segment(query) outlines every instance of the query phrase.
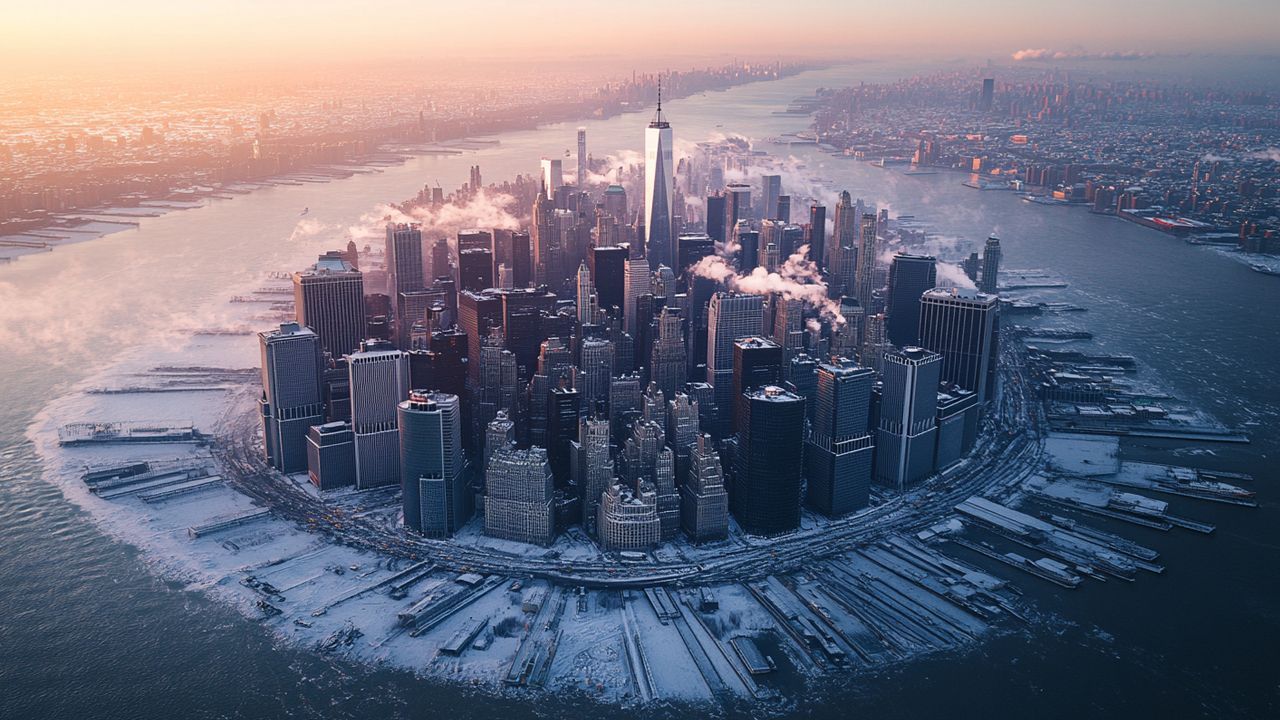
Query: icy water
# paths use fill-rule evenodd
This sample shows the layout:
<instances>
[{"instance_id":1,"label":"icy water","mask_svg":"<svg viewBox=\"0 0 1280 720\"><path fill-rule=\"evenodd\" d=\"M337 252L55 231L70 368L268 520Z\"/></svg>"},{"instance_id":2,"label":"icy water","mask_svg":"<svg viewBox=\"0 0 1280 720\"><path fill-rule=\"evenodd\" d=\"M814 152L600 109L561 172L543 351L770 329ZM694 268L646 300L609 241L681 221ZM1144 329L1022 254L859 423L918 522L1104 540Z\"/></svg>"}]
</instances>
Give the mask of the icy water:
<instances>
[{"instance_id":1,"label":"icy water","mask_svg":"<svg viewBox=\"0 0 1280 720\"><path fill-rule=\"evenodd\" d=\"M558 698L497 699L395 672L364 669L297 649L277 648L259 625L193 591L153 578L135 549L108 538L40 476L40 462L24 433L45 405L137 343L171 343L184 327L217 322L200 308L244 285L259 271L298 268L314 251L314 243L289 240L304 206L317 222L348 226L381 201L399 201L430 181L455 188L478 161L487 180L536 171L537 159L572 146L575 123L500 136L501 145L463 156L418 158L403 166L324 185L272 188L207 207L142 221L141 228L26 258L0 269L0 631L0 718L344 717L595 717L601 708ZM1159 442L1126 445L1127 456L1253 473L1261 507L1253 510L1191 501L1171 502L1173 511L1217 524L1214 536L1103 526L1159 550L1168 569L1164 576L1143 575L1136 583L1090 583L1071 593L1016 577L1043 616L1032 630L1003 636L959 655L936 655L871 675L858 675L799 700L793 712L802 717L892 716L1135 717L1275 717L1280 710L1280 587L1275 458L1280 450L1279 278L1264 276L1229 258L1117 220L1021 202L1011 193L970 191L952 174L907 176L798 147L804 177L819 177L974 244L994 230L1002 236L1006 267L1053 269L1072 286L1041 295L1090 307L1054 323L1091 328L1102 351L1136 355L1145 378L1253 435L1248 447ZM879 64L839 68L672 102L666 108L678 138L699 141L719 131L761 137L804 129L808 118L772 114L817 87L897 77L909 69ZM641 148L644 115L585 123L593 154ZM681 716L680 708L659 708L631 714Z\"/></svg>"}]
</instances>

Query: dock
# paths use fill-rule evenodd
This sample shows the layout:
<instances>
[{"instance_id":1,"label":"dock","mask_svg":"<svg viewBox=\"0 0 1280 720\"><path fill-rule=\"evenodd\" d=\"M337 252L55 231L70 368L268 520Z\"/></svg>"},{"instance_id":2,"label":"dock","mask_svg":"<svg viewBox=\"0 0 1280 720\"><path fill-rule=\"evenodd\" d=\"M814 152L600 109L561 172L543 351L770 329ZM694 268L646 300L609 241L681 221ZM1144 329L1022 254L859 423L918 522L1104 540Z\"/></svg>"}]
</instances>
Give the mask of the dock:
<instances>
[{"instance_id":1,"label":"dock","mask_svg":"<svg viewBox=\"0 0 1280 720\"><path fill-rule=\"evenodd\" d=\"M238 515L211 521L205 524L189 527L188 534L190 538L194 539L235 527L241 526L270 516L272 512L268 509L260 509Z\"/></svg>"}]
</instances>

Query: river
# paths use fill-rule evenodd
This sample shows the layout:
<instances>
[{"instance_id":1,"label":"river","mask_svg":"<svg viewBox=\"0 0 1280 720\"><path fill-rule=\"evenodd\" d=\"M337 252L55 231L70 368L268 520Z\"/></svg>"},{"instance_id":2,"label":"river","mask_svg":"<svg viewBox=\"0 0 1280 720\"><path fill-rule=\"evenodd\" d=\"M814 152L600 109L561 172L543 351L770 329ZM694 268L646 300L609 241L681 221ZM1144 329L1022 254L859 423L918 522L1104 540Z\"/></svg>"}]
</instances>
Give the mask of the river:
<instances>
[{"instance_id":1,"label":"river","mask_svg":"<svg viewBox=\"0 0 1280 720\"><path fill-rule=\"evenodd\" d=\"M0 718L89 717L97 718L450 716L455 717L594 717L601 709L558 698L502 699L418 679L405 672L362 668L273 643L262 627L179 583L155 579L136 550L97 531L87 516L41 478L41 464L25 432L46 404L138 344L163 343L205 317L204 305L250 283L261 271L298 268L316 252L315 241L290 241L304 206L310 219L338 228L355 223L378 202L402 200L430 182L456 188L478 162L488 181L536 171L538 158L573 146L575 122L498 136L501 143L463 156L418 156L402 166L321 185L282 186L141 222L139 228L38 254L0 268L0 611ZM1280 447L1279 279L1252 272L1233 259L1115 219L1021 202L1012 193L971 191L952 173L908 176L795 146L806 173L976 244L994 230L1002 237L1005 266L1052 269L1072 284L1052 297L1090 308L1070 321L1095 332L1100 349L1138 356L1146 379L1252 435L1248 446L1208 446L1211 456L1178 442L1126 443L1127 457L1150 458L1254 474L1261 508L1254 510L1189 501L1171 503L1174 510L1218 525L1215 536L1107 527L1160 550L1168 572L1131 583L1090 584L1070 594L1019 581L1042 613L1032 629L995 638L961 654L936 655L836 685L800 700L795 712L804 717L979 715L1062 717L1275 717L1280 699L1274 670L1280 666L1280 580L1274 560L1280 541L1273 459ZM721 131L759 138L806 128L806 117L772 114L818 87L895 78L911 71L906 65L869 63L808 73L669 102L664 108L678 139L701 140ZM632 114L584 123L593 154L641 149L644 116ZM679 709L645 710L675 717Z\"/></svg>"}]
</instances>

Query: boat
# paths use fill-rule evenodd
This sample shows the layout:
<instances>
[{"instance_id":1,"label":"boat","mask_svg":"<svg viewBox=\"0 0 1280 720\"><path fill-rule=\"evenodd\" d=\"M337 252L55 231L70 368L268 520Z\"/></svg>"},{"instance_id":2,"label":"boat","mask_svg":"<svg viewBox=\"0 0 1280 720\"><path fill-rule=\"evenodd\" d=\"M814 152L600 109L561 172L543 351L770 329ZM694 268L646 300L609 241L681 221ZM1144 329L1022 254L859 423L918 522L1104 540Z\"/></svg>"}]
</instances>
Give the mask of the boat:
<instances>
[{"instance_id":1,"label":"boat","mask_svg":"<svg viewBox=\"0 0 1280 720\"><path fill-rule=\"evenodd\" d=\"M309 207L304 207L299 216L304 216L308 214L309 212Z\"/></svg>"},{"instance_id":2,"label":"boat","mask_svg":"<svg viewBox=\"0 0 1280 720\"><path fill-rule=\"evenodd\" d=\"M1280 276L1280 270L1258 263L1250 263L1249 266L1251 270L1262 274Z\"/></svg>"}]
</instances>

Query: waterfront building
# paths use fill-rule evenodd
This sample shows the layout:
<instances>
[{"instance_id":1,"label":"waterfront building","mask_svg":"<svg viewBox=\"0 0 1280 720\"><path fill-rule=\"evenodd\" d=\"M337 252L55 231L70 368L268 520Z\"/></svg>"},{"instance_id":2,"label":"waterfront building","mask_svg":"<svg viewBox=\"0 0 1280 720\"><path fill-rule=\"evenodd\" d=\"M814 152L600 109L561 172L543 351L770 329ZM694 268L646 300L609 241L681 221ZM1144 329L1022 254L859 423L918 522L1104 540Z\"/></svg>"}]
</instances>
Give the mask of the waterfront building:
<instances>
[{"instance_id":1,"label":"waterfront building","mask_svg":"<svg viewBox=\"0 0 1280 720\"><path fill-rule=\"evenodd\" d=\"M393 315L397 321L401 321L400 308L400 297L401 293L423 290L425 286L423 262L423 241L419 224L389 223L386 227L386 239L385 256L387 272L387 293L391 302Z\"/></svg>"},{"instance_id":2,"label":"waterfront building","mask_svg":"<svg viewBox=\"0 0 1280 720\"><path fill-rule=\"evenodd\" d=\"M357 472L357 489L363 489L399 484L397 405L408 397L409 375L407 356L386 341L365 341L361 350L348 356L348 365Z\"/></svg>"},{"instance_id":3,"label":"waterfront building","mask_svg":"<svg viewBox=\"0 0 1280 720\"><path fill-rule=\"evenodd\" d=\"M732 414L736 406L734 390L734 342L740 339L760 335L763 326L764 300L762 296L723 292L718 292L711 298L708 310L708 337L706 359L707 382L714 388L714 402L717 414L717 421L713 427L705 428L717 437L724 437L728 435L732 426Z\"/></svg>"},{"instance_id":4,"label":"waterfront building","mask_svg":"<svg viewBox=\"0 0 1280 720\"><path fill-rule=\"evenodd\" d=\"M726 491L720 457L710 436L706 434L699 434L691 451L688 473L681 489L681 503L682 527L692 543L714 542L726 539L728 534L728 495Z\"/></svg>"},{"instance_id":5,"label":"waterfront building","mask_svg":"<svg viewBox=\"0 0 1280 720\"><path fill-rule=\"evenodd\" d=\"M868 506L874 446L868 426L871 391L875 381L875 370L859 366L844 357L831 362L819 365L811 435L805 446L805 464L807 483L807 504L818 512L831 517L837 517Z\"/></svg>"},{"instance_id":6,"label":"waterfront building","mask_svg":"<svg viewBox=\"0 0 1280 720\"><path fill-rule=\"evenodd\" d=\"M936 259L931 256L900 254L894 256L891 264L888 282L886 331L889 341L898 347L915 346L919 344L921 295L936 286Z\"/></svg>"},{"instance_id":7,"label":"waterfront building","mask_svg":"<svg viewBox=\"0 0 1280 720\"><path fill-rule=\"evenodd\" d=\"M737 422L742 413L742 407L746 393L750 390L768 385L780 385L782 381L783 352L779 345L768 339L756 336L734 340L733 347L734 360L732 383L732 397L734 405L732 431L738 431Z\"/></svg>"},{"instance_id":8,"label":"waterfront building","mask_svg":"<svg viewBox=\"0 0 1280 720\"><path fill-rule=\"evenodd\" d=\"M518 449L509 444L498 448L491 457L486 468L484 514L485 534L497 538L545 546L551 545L555 537L555 526L553 510L554 484L545 449L538 447Z\"/></svg>"},{"instance_id":9,"label":"waterfront building","mask_svg":"<svg viewBox=\"0 0 1280 720\"><path fill-rule=\"evenodd\" d=\"M900 492L932 473L936 439L937 392L942 362L940 355L918 347L907 347L897 351L886 353L883 360L882 385L877 436L876 475L879 481Z\"/></svg>"},{"instance_id":10,"label":"waterfront building","mask_svg":"<svg viewBox=\"0 0 1280 720\"><path fill-rule=\"evenodd\" d=\"M281 324L278 330L259 333L262 393L259 405L263 424L264 444L268 461L276 470L288 473L307 470L307 454L306 439L309 427L325 422L322 389L322 360L320 339L314 331L295 322Z\"/></svg>"},{"instance_id":11,"label":"waterfront building","mask_svg":"<svg viewBox=\"0 0 1280 720\"><path fill-rule=\"evenodd\" d=\"M638 489L616 482L602 494L598 510L598 540L603 549L617 551L640 551L652 549L661 541L662 528L657 505L657 494L653 487L647 484Z\"/></svg>"},{"instance_id":12,"label":"waterfront building","mask_svg":"<svg viewBox=\"0 0 1280 720\"><path fill-rule=\"evenodd\" d=\"M998 294L998 274L1002 253L999 239L994 235L990 235L986 241L982 259L982 270L979 288L982 292L993 295Z\"/></svg>"},{"instance_id":13,"label":"waterfront building","mask_svg":"<svg viewBox=\"0 0 1280 720\"><path fill-rule=\"evenodd\" d=\"M397 407L399 431L399 473L402 485L402 505L405 527L427 537L447 537L453 535L470 519L472 512L472 495L466 479L462 441L460 400L455 395L414 390Z\"/></svg>"},{"instance_id":14,"label":"waterfront building","mask_svg":"<svg viewBox=\"0 0 1280 720\"><path fill-rule=\"evenodd\" d=\"M923 292L920 303L919 345L942 356L941 378L943 382L953 383L977 394L977 402L984 403L994 390L998 357L998 324L999 304L997 296L968 289L950 288L936 288Z\"/></svg>"},{"instance_id":15,"label":"waterfront building","mask_svg":"<svg viewBox=\"0 0 1280 720\"><path fill-rule=\"evenodd\" d=\"M323 491L353 486L356 478L354 444L354 436L349 422L338 421L310 427L307 436L307 464L309 479L317 489Z\"/></svg>"},{"instance_id":16,"label":"waterfront building","mask_svg":"<svg viewBox=\"0 0 1280 720\"><path fill-rule=\"evenodd\" d=\"M805 403L803 398L778 386L771 385L748 391L742 404L738 427L734 474L730 490L730 508L739 525L748 533L763 535L778 534L799 528L802 497L803 441Z\"/></svg>"}]
</instances>

